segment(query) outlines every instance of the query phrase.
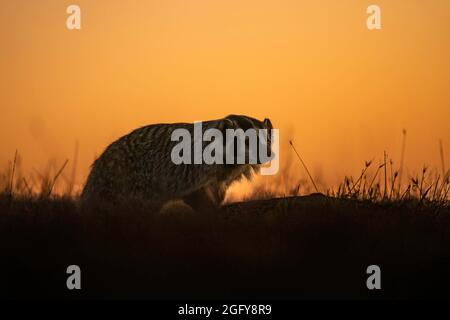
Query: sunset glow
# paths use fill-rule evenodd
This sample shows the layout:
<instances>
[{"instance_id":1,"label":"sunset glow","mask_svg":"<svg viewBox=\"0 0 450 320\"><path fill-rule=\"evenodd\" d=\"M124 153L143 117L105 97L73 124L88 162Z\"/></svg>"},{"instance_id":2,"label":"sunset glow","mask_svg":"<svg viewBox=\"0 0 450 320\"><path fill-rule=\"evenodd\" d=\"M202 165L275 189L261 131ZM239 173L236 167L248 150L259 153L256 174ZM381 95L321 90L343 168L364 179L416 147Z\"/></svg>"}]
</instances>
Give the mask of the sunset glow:
<instances>
[{"instance_id":1,"label":"sunset glow","mask_svg":"<svg viewBox=\"0 0 450 320\"><path fill-rule=\"evenodd\" d=\"M66 9L72 1L34 0L0 1L0 166L5 169L17 149L22 159L21 168L24 174L44 171L49 161L60 167L69 158L66 177L72 172L75 146L79 145L75 184L82 187L92 161L112 141L138 127L159 122L188 122L220 118L230 114L245 114L259 119L270 118L274 126L280 129L280 174L295 181L308 179L288 143L291 139L321 186L333 187L347 175L357 176L367 160L381 163L384 150L394 162L394 168L399 167L403 128L407 130L405 161L405 177L427 165L441 171L440 139L446 156L450 160L450 86L450 1L444 0L422 1L418 0L376 1L382 11L382 30L368 30L366 8L373 2L350 0L341 1L247 0L212 1L202 0L130 1L78 0L82 15L82 30L68 30L65 25L67 16ZM251 186L244 184L235 188L243 193Z\"/></svg>"}]
</instances>

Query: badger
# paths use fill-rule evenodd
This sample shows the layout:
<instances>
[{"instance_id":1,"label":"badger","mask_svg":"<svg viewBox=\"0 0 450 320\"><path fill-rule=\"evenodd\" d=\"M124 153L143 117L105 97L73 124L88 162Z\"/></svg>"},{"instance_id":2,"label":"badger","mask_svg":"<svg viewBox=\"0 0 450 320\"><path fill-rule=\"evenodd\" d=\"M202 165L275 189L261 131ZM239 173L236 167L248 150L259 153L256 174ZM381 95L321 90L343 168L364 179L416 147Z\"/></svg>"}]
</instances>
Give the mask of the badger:
<instances>
[{"instance_id":1,"label":"badger","mask_svg":"<svg viewBox=\"0 0 450 320\"><path fill-rule=\"evenodd\" d=\"M99 202L122 203L131 200L144 200L151 203L160 208L165 203L172 200L182 200L196 211L220 207L224 200L226 191L231 184L244 178L250 179L254 172L259 172L259 168L263 163L259 157L256 162L235 163L193 164L176 164L172 161L171 154L177 142L172 140L172 133L177 129L186 129L189 133L194 134L194 123L164 123L149 125L139 128L111 143L93 163L86 183L80 197L81 203L86 204ZM245 132L249 129L271 131L273 127L271 121L267 118L262 121L243 115L229 115L224 118L202 122L202 132L211 129L218 129L225 137L227 129L241 129ZM266 144L269 148L268 152L272 153L271 147L270 134L268 134ZM231 148L225 146L223 158ZM236 146L232 145L234 157L237 155ZM248 140L246 136L245 148L248 148Z\"/></svg>"}]
</instances>

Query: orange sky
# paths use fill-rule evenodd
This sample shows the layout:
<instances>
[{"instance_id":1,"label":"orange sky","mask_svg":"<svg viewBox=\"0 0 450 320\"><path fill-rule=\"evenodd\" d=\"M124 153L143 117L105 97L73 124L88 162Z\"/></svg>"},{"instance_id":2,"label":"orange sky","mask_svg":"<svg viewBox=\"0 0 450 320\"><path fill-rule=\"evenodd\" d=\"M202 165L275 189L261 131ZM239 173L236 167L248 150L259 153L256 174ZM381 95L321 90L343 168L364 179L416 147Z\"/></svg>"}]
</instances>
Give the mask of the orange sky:
<instances>
[{"instance_id":1,"label":"orange sky","mask_svg":"<svg viewBox=\"0 0 450 320\"><path fill-rule=\"evenodd\" d=\"M233 113L245 114L260 118L269 117L280 130L281 145L292 138L314 175L321 175L327 184L334 185L346 174L357 175L366 159L380 160L385 149L398 165L403 127L408 130L405 165L411 173L425 164L440 168L438 141L442 138L446 156L450 159L450 131L448 126L450 111L450 0L391 0L387 1L327 0L316 1L286 0L133 0L81 0L76 2L57 0L0 0L0 167L5 167L17 148L22 157L24 170L41 170L50 159L55 159L60 166L66 158L72 158L76 141L80 144L77 184L83 183L90 164L109 142L137 127L156 122L207 120ZM382 11L382 30L370 32L366 27L366 9L369 4L378 4ZM81 7L82 31L69 31L66 27L66 7L74 3ZM304 178L306 173L299 169L291 174L293 179ZM286 147L281 154L281 164L292 151Z\"/></svg>"}]
</instances>

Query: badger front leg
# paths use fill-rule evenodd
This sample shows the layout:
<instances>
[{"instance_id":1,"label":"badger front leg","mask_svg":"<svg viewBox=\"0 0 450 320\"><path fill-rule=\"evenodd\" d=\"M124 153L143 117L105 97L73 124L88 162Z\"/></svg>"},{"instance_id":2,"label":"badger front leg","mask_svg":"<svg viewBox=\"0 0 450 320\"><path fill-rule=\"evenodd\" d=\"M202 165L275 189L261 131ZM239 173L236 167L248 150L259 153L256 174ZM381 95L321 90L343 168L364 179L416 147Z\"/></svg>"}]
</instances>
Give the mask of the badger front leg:
<instances>
[{"instance_id":1,"label":"badger front leg","mask_svg":"<svg viewBox=\"0 0 450 320\"><path fill-rule=\"evenodd\" d=\"M198 190L192 193L183 199L185 203L192 207L196 211L206 211L217 210L220 206L224 199L225 195L225 191L220 186L216 185L209 185Z\"/></svg>"}]
</instances>

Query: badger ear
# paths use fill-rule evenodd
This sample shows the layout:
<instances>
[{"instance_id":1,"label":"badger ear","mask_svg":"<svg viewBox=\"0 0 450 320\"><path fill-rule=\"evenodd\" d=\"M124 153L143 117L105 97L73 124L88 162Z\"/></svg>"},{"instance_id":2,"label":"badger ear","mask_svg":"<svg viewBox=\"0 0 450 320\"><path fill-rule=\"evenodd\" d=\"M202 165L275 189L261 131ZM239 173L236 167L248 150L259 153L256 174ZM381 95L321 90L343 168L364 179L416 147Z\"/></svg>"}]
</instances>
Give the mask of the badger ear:
<instances>
[{"instance_id":1,"label":"badger ear","mask_svg":"<svg viewBox=\"0 0 450 320\"><path fill-rule=\"evenodd\" d=\"M270 119L266 118L265 118L263 122L265 127L269 129L273 129L272 123L271 123Z\"/></svg>"}]
</instances>

